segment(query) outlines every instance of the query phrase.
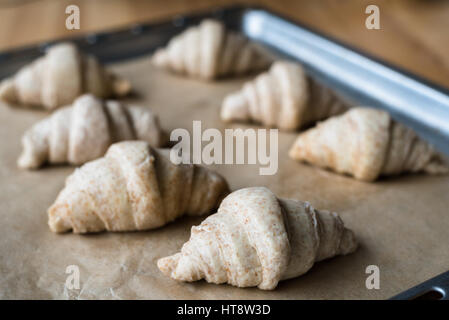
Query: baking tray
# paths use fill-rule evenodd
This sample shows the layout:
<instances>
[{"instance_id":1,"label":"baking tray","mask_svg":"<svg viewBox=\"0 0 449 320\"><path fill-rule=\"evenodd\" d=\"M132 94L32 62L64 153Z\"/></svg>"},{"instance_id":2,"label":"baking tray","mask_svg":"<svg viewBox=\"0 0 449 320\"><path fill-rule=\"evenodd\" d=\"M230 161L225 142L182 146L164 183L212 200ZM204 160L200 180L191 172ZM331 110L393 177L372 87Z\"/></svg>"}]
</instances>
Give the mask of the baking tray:
<instances>
[{"instance_id":1,"label":"baking tray","mask_svg":"<svg viewBox=\"0 0 449 320\"><path fill-rule=\"evenodd\" d=\"M257 42L265 44L280 54L299 61L306 67L308 72L322 83L331 87L352 103L385 109L396 119L415 129L419 135L433 144L444 154L449 155L449 90L371 56L312 29L265 9L240 7L220 8L206 13L184 16L179 15L169 22L153 24L137 24L128 29L102 33L93 33L82 37L67 39L76 43L84 51L94 54L105 64L135 58L152 52L188 26L197 24L207 16L222 20L229 29L238 31ZM15 72L23 65L41 55L52 42L35 46L0 53L0 79Z\"/></svg>"},{"instance_id":2,"label":"baking tray","mask_svg":"<svg viewBox=\"0 0 449 320\"><path fill-rule=\"evenodd\" d=\"M241 7L215 9L211 11L185 16L178 16L167 22L135 25L127 29L103 33L97 33L68 40L75 42L83 51L95 54L103 63L114 63L132 60L149 54L188 26L197 24L206 17L212 17L222 20L228 28L241 32L255 41L270 48L276 54L297 60L304 64L308 72L319 81L333 88L344 98L354 104L368 105L388 110L394 118L412 127L425 139L429 141L445 154L449 154L449 98L447 89L438 86L382 62L297 23L291 21L265 9ZM46 43L39 45L0 53L0 79L17 71L23 65L40 56L51 43ZM394 297L410 299L423 296L443 299L448 297L447 275L443 275L413 288L413 294L400 294Z\"/></svg>"}]
</instances>

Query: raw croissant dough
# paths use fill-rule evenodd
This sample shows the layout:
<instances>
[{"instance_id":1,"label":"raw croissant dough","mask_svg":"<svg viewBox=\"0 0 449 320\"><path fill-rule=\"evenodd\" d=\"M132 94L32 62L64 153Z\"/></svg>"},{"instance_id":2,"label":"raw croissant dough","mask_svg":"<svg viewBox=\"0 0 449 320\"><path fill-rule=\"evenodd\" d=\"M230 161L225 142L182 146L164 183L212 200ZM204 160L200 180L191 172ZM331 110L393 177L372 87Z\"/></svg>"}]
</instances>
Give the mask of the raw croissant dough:
<instances>
[{"instance_id":1,"label":"raw croissant dough","mask_svg":"<svg viewBox=\"0 0 449 320\"><path fill-rule=\"evenodd\" d=\"M305 74L302 66L294 62L278 61L273 64L269 71L258 76L253 80L244 84L243 88L237 92L229 95L224 99L221 110L221 118L225 121L253 121L268 126L275 127L285 130L295 130L302 126L346 111L346 106L331 90L317 83Z\"/></svg>"},{"instance_id":2,"label":"raw croissant dough","mask_svg":"<svg viewBox=\"0 0 449 320\"><path fill-rule=\"evenodd\" d=\"M226 31L225 27L221 22L209 19L202 21L200 25L188 28L187 30L172 39L165 48L158 49L153 56L153 63L159 67L169 69L175 72L207 80L229 75L236 75L264 69L268 67L271 61L260 52L250 43L245 38L234 32Z\"/></svg>"},{"instance_id":3,"label":"raw croissant dough","mask_svg":"<svg viewBox=\"0 0 449 320\"><path fill-rule=\"evenodd\" d=\"M97 232L106 230L111 231L122 231L145 230L159 227L183 215L200 215L205 214L218 207L219 203L229 193L226 181L218 174L201 166L191 165L176 165L171 162L169 157L170 149L153 149L144 141L127 141L112 145L104 157L90 162L84 165L67 178L65 187L58 196L55 202L48 210L50 229L54 232L63 232L71 230L76 233Z\"/></svg>"},{"instance_id":4,"label":"raw croissant dough","mask_svg":"<svg viewBox=\"0 0 449 320\"><path fill-rule=\"evenodd\" d=\"M295 200L278 199L268 188L256 187L235 191L223 200L216 214L211 215L198 226L192 227L190 240L183 245L181 252L158 260L158 267L166 275L178 281L194 281L202 279L216 284L227 283L240 287L257 286L261 289L270 290L275 288L279 281L300 276L309 270L315 262L341 254L345 255L356 250L357 245L353 232L345 227L342 221L336 213L314 209L309 203Z\"/></svg>"},{"instance_id":5,"label":"raw croissant dough","mask_svg":"<svg viewBox=\"0 0 449 320\"><path fill-rule=\"evenodd\" d=\"M423 141L410 129L392 120L388 113L380 110L365 108L355 108L342 115L334 117L299 135L289 152L291 158L308 162L321 167L330 168L337 172L350 174L359 180L373 181L382 175L395 175L404 172L415 172L422 171L433 174L445 173L449 172L448 167L430 145Z\"/></svg>"},{"instance_id":6,"label":"raw croissant dough","mask_svg":"<svg viewBox=\"0 0 449 320\"><path fill-rule=\"evenodd\" d=\"M44 56L25 66L13 77L2 81L0 85L0 99L12 104L21 104L40 107L50 110L71 103L79 96L84 93L91 93L99 97L106 98L114 95L119 96L126 95L130 90L129 82L107 72L99 63L96 58L90 55L85 55L79 52L76 46L70 43L62 43L51 47Z\"/></svg>"},{"instance_id":7,"label":"raw croissant dough","mask_svg":"<svg viewBox=\"0 0 449 320\"><path fill-rule=\"evenodd\" d=\"M77 98L72 106L68 106L56 111L50 116L33 125L22 137L23 150L18 162L19 167L28 169L37 168L47 162L52 163L68 163L78 165L103 156L109 146L115 142L127 140L144 140L154 147L163 146L166 137L160 128L158 118L150 110L137 107L125 107L120 102L111 100L103 101L89 94Z\"/></svg>"}]
</instances>

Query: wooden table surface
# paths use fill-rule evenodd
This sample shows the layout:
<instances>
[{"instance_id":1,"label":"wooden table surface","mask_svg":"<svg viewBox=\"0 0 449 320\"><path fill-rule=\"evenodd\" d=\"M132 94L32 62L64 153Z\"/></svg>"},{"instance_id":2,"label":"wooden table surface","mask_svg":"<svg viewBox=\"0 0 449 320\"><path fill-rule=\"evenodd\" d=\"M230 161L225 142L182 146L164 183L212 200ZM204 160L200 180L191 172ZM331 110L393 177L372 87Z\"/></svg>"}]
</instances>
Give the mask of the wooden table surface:
<instances>
[{"instance_id":1,"label":"wooden table surface","mask_svg":"<svg viewBox=\"0 0 449 320\"><path fill-rule=\"evenodd\" d=\"M0 50L36 43L47 40L123 26L138 22L162 20L175 15L215 7L239 3L259 5L272 9L354 46L439 84L449 88L449 1L441 0L319 0L261 0L245 1L223 0L214 1L206 0L153 0L149 1L137 0L67 0L0 0ZM65 29L65 8L70 4L75 4L79 6L81 14L81 29L72 31ZM376 4L380 9L381 30L369 30L365 28L365 20L367 16L365 9L368 4Z\"/></svg>"}]
</instances>

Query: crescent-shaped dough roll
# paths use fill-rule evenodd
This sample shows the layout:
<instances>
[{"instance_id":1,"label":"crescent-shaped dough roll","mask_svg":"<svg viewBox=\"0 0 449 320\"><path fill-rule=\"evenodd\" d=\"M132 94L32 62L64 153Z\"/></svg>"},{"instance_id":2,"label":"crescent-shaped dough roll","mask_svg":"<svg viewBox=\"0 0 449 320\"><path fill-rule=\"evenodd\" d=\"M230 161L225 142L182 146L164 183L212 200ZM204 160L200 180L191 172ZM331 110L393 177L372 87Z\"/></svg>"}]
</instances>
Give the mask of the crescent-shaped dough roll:
<instances>
[{"instance_id":1,"label":"crescent-shaped dough roll","mask_svg":"<svg viewBox=\"0 0 449 320\"><path fill-rule=\"evenodd\" d=\"M103 156L109 146L115 142L127 140L144 140L154 147L160 147L165 143L166 137L164 133L160 128L158 117L149 110L134 106L126 107L118 101L97 99L93 95L87 94L76 99L72 106L67 106L56 111L51 115L35 124L30 129L26 131L22 138L23 151L18 160L18 166L27 169L37 168L46 163L66 163L78 165Z\"/></svg>"},{"instance_id":2,"label":"crescent-shaped dough roll","mask_svg":"<svg viewBox=\"0 0 449 320\"><path fill-rule=\"evenodd\" d=\"M318 261L340 255L348 254L356 250L357 244L353 232L345 227L342 221L336 213L314 209L309 203L296 200L278 199L269 189L262 187L254 187L239 190L232 193L223 200L217 212L206 219L198 226L192 227L190 240L183 245L181 252L158 260L158 267L166 275L176 280L189 282L204 279L208 282L219 284L226 283L240 287L248 287L257 286L261 289L270 290L275 288L279 281L296 277L305 273Z\"/></svg>"},{"instance_id":3,"label":"crescent-shaped dough roll","mask_svg":"<svg viewBox=\"0 0 449 320\"><path fill-rule=\"evenodd\" d=\"M228 121L254 122L284 130L296 130L303 126L346 111L347 107L331 90L319 84L311 78L307 76L302 66L297 63L285 61L277 61L271 67L269 71L259 75L253 80L245 83L241 90L228 95L223 101L221 109L221 117L223 121Z\"/></svg>"},{"instance_id":4,"label":"crescent-shaped dough roll","mask_svg":"<svg viewBox=\"0 0 449 320\"><path fill-rule=\"evenodd\" d=\"M50 229L54 232L65 232L71 230L76 233L108 231L128 231L153 229L164 225L183 215L203 215L211 212L229 192L226 180L213 171L200 166L188 164L175 165L170 160L170 149L153 149L144 141L127 141L112 145L104 157L85 164L68 177L64 188L48 211Z\"/></svg>"},{"instance_id":5,"label":"crescent-shaped dough roll","mask_svg":"<svg viewBox=\"0 0 449 320\"><path fill-rule=\"evenodd\" d=\"M153 57L153 62L156 66L193 77L209 80L225 76L243 74L266 69L272 61L246 39L236 33L226 30L224 25L220 22L215 20L207 19L202 21L200 25L189 28L185 31L171 39L166 48L161 48L156 51Z\"/></svg>"},{"instance_id":6,"label":"crescent-shaped dough roll","mask_svg":"<svg viewBox=\"0 0 449 320\"><path fill-rule=\"evenodd\" d=\"M300 134L289 151L290 158L307 162L322 167L331 169L339 173L349 174L360 180L369 181L374 181L380 176L395 175L405 172L424 172L434 174L448 173L449 169L438 153L427 143L419 138L412 129L406 127L392 120L388 113L380 110L359 107L351 110L342 115L331 118Z\"/></svg>"},{"instance_id":7,"label":"crescent-shaped dough roll","mask_svg":"<svg viewBox=\"0 0 449 320\"><path fill-rule=\"evenodd\" d=\"M14 105L20 104L38 107L50 110L72 103L77 97L84 93L91 93L99 97L106 98L113 96L122 96L128 94L131 88L129 82L110 73L103 68L94 56L81 54L75 45L70 43L62 43L50 47L44 56L21 68L13 77L3 80L0 84L0 99Z\"/></svg>"}]
</instances>

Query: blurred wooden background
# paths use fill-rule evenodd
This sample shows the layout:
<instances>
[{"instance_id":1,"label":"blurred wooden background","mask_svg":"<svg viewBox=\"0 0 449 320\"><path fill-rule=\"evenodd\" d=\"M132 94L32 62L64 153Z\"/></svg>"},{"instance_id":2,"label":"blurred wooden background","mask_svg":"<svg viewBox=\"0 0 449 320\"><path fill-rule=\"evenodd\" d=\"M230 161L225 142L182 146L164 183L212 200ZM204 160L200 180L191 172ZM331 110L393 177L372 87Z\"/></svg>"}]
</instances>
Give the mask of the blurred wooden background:
<instances>
[{"instance_id":1,"label":"blurred wooden background","mask_svg":"<svg viewBox=\"0 0 449 320\"><path fill-rule=\"evenodd\" d=\"M124 26L138 22L163 20L173 15L239 3L265 6L330 35L408 70L449 88L449 1L445 0L280 0L251 0L245 1L223 0L82 0L0 0L0 50L36 43L47 40ZM65 29L65 8L70 4L77 4L81 12L81 29L73 31ZM370 4L378 5L380 9L381 30L366 30L365 25L365 7Z\"/></svg>"}]
</instances>

